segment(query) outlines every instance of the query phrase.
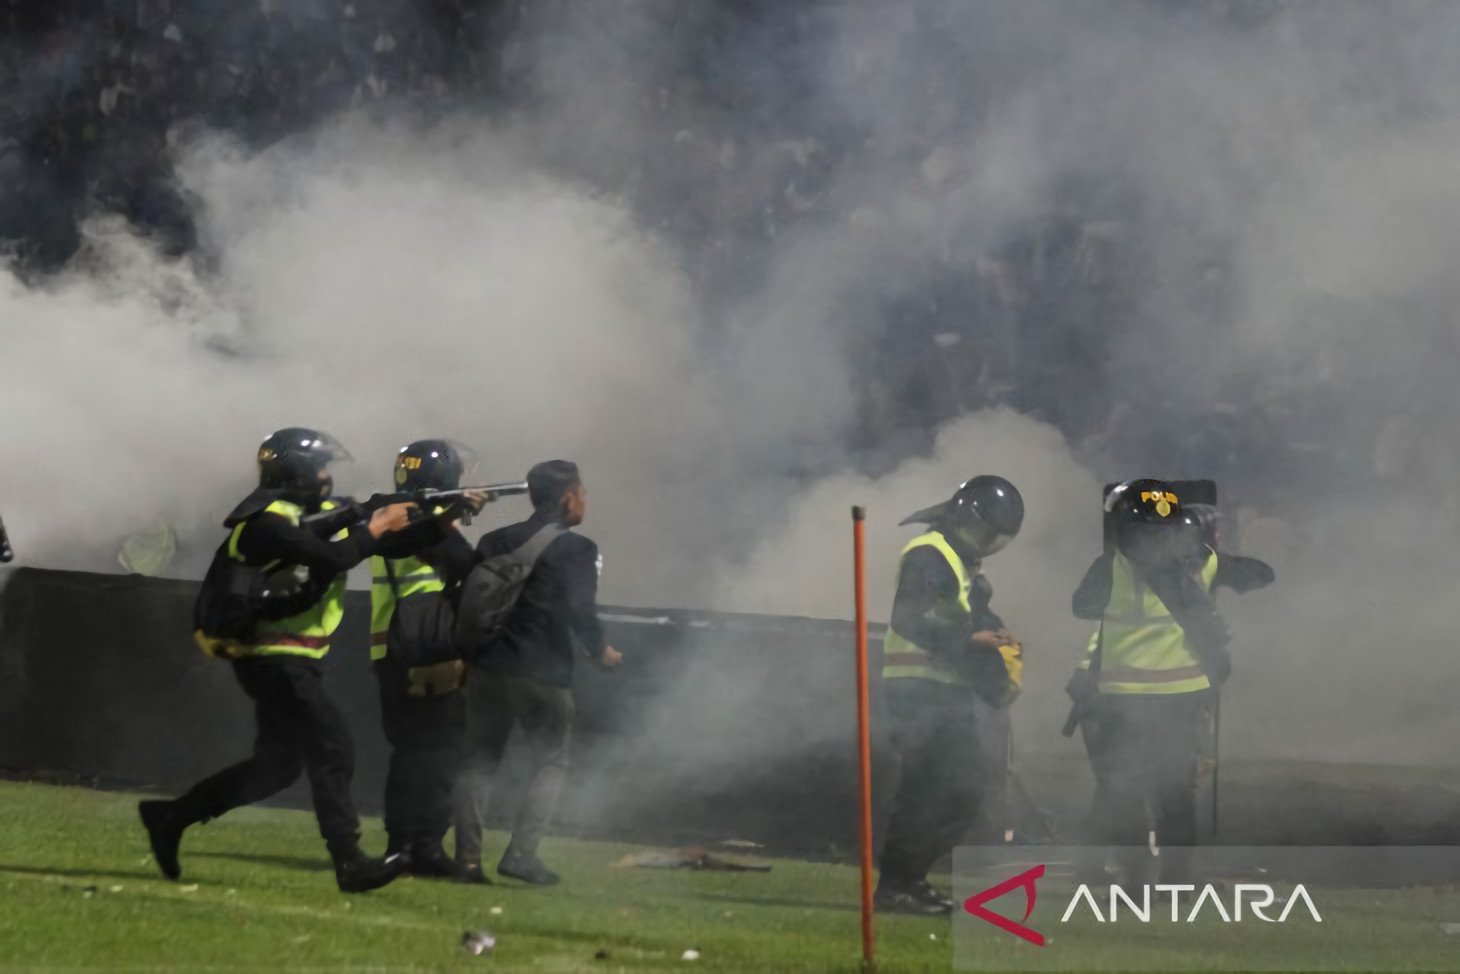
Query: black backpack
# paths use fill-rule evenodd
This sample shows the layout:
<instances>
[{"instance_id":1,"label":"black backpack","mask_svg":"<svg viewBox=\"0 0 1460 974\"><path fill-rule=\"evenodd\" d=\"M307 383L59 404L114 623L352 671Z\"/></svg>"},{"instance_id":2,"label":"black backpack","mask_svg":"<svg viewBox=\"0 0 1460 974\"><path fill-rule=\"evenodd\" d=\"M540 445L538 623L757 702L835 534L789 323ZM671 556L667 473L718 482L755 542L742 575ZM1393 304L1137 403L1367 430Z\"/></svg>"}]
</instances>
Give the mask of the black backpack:
<instances>
[{"instance_id":1,"label":"black backpack","mask_svg":"<svg viewBox=\"0 0 1460 974\"><path fill-rule=\"evenodd\" d=\"M469 662L481 656L495 641L508 614L517 601L537 560L551 543L567 531L558 524L549 524L541 528L515 550L488 558L477 564L463 582L455 618L455 643L460 655Z\"/></svg>"},{"instance_id":2,"label":"black backpack","mask_svg":"<svg viewBox=\"0 0 1460 974\"><path fill-rule=\"evenodd\" d=\"M294 566L265 568L246 564L228 556L225 546L219 550L203 580L194 604L195 642L212 656L232 656L238 648L251 645L258 622L283 620L306 610L319 600L327 585L310 578L301 579Z\"/></svg>"},{"instance_id":3,"label":"black backpack","mask_svg":"<svg viewBox=\"0 0 1460 974\"><path fill-rule=\"evenodd\" d=\"M421 593L402 599L392 560L386 557L384 564L387 579L396 600L387 637L389 658L408 668L427 667L460 658L455 641L455 609L452 591Z\"/></svg>"}]
</instances>

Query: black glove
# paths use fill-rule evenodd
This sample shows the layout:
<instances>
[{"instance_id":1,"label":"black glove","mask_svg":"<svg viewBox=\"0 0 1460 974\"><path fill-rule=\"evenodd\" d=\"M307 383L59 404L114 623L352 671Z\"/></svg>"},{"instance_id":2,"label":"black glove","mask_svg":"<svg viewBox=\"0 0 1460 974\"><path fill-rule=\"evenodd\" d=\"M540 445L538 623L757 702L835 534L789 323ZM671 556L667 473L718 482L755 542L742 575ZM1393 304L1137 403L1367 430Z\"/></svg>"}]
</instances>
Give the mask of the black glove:
<instances>
[{"instance_id":1,"label":"black glove","mask_svg":"<svg viewBox=\"0 0 1460 974\"><path fill-rule=\"evenodd\" d=\"M1220 648L1202 659L1203 668L1214 689L1218 689L1229 679L1232 669L1232 664L1230 655L1225 648Z\"/></svg>"},{"instance_id":2,"label":"black glove","mask_svg":"<svg viewBox=\"0 0 1460 974\"><path fill-rule=\"evenodd\" d=\"M1111 597L1112 582L1113 554L1107 552L1094 560L1088 569L1072 599L1072 612L1078 618L1093 620L1102 618Z\"/></svg>"},{"instance_id":3,"label":"black glove","mask_svg":"<svg viewBox=\"0 0 1460 974\"><path fill-rule=\"evenodd\" d=\"M1275 571L1270 565L1258 559L1245 556L1220 554L1218 581L1239 593L1244 593L1270 586L1275 580Z\"/></svg>"},{"instance_id":4,"label":"black glove","mask_svg":"<svg viewBox=\"0 0 1460 974\"><path fill-rule=\"evenodd\" d=\"M1077 668L1068 681L1065 690L1077 708L1084 707L1098 695L1097 681L1087 668Z\"/></svg>"},{"instance_id":5,"label":"black glove","mask_svg":"<svg viewBox=\"0 0 1460 974\"><path fill-rule=\"evenodd\" d=\"M999 709L1009 706L1018 695L1020 689L1011 678L1005 659L998 650L971 645L959 661L960 670L968 676L977 695L992 707Z\"/></svg>"}]
</instances>

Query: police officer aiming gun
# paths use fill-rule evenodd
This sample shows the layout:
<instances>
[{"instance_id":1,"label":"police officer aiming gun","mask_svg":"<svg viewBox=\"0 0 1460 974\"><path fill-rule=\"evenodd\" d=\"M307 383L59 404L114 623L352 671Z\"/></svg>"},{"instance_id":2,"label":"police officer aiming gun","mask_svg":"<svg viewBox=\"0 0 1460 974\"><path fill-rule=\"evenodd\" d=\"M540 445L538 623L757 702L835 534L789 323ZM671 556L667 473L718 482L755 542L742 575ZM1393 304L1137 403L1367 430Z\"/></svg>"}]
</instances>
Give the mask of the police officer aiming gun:
<instances>
[{"instance_id":1,"label":"police officer aiming gun","mask_svg":"<svg viewBox=\"0 0 1460 974\"><path fill-rule=\"evenodd\" d=\"M475 552L449 519L427 516L404 531L383 540L378 553L371 558L371 660L379 683L383 725L391 751L383 808L390 853L404 853L412 874L443 878L457 875L455 863L444 851L442 841L452 821L453 794L465 731L465 707L461 690L465 668L453 638L455 590L476 562ZM452 505L462 505L465 514L475 513L496 496L490 488L458 488L473 455L461 444L441 439L418 440L401 449L394 463L395 485L401 493L442 501L429 514L443 513Z\"/></svg>"},{"instance_id":2,"label":"police officer aiming gun","mask_svg":"<svg viewBox=\"0 0 1460 974\"><path fill-rule=\"evenodd\" d=\"M350 791L355 751L344 717L324 689L322 663L344 612L345 572L378 550L381 539L408 526L413 505L397 504L376 509L363 526L326 539L301 523L307 515L333 508L331 462L351 459L342 445L327 433L292 427L271 435L258 450L259 485L224 521L230 534L218 550L201 589L195 613L197 643L208 654L229 660L238 683L255 704L257 735L252 756L201 781L177 800L141 802L139 809L158 866L169 879L180 877L179 846L185 829L277 794L307 772L320 830L333 860L338 887L342 892L361 892L385 885L400 873L404 861L369 858L359 848L360 826ZM295 570L308 572L300 581Z\"/></svg>"}]
</instances>

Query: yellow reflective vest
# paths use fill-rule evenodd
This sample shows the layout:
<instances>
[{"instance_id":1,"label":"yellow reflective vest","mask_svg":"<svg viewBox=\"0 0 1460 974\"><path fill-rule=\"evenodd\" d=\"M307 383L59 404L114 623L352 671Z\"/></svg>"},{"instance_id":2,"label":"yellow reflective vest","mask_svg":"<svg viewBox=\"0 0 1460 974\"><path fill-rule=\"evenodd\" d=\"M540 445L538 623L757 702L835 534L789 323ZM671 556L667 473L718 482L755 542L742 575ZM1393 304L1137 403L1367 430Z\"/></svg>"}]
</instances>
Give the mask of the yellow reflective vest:
<instances>
[{"instance_id":1,"label":"yellow reflective vest","mask_svg":"<svg viewBox=\"0 0 1460 974\"><path fill-rule=\"evenodd\" d=\"M916 678L951 684L968 684L970 680L954 668L952 663L919 646L889 627L885 636L882 675L883 679ZM969 598L973 582L972 576L967 567L940 532L929 531L910 540L901 551L899 565L899 577L903 561L911 551L927 545L940 552L948 563L958 581L959 588L957 597L938 609L952 616L959 615L966 619L971 618L972 610Z\"/></svg>"},{"instance_id":2,"label":"yellow reflective vest","mask_svg":"<svg viewBox=\"0 0 1460 974\"><path fill-rule=\"evenodd\" d=\"M290 655L319 659L328 653L331 638L343 619L346 578L343 574L330 584L322 598L311 607L287 619L260 622L255 633L256 642L250 646L231 647L230 656L267 656ZM285 517L296 527L300 524L304 514L303 507L286 501L276 500L266 508L264 512ZM230 557L242 561L238 548L240 539L248 521L235 525L227 547ZM324 510L334 509L337 505L330 500L321 505ZM348 532L341 530L331 540L342 540Z\"/></svg>"},{"instance_id":3,"label":"yellow reflective vest","mask_svg":"<svg viewBox=\"0 0 1460 974\"><path fill-rule=\"evenodd\" d=\"M1111 595L1103 619L1102 629L1092 636L1081 668L1088 668L1100 645L1099 692L1111 694L1178 694L1208 690L1211 684L1195 653L1188 647L1183 630L1157 595L1136 574L1127 558L1118 552L1113 556ZM1209 549L1199 577L1204 589L1210 591L1218 566L1217 554Z\"/></svg>"},{"instance_id":4,"label":"yellow reflective vest","mask_svg":"<svg viewBox=\"0 0 1460 974\"><path fill-rule=\"evenodd\" d=\"M370 561L372 578L371 595L372 610L370 659L375 661L385 658L390 627L398 602L416 595L444 592L444 583L436 569L414 556L389 560L381 556L373 556Z\"/></svg>"}]
</instances>

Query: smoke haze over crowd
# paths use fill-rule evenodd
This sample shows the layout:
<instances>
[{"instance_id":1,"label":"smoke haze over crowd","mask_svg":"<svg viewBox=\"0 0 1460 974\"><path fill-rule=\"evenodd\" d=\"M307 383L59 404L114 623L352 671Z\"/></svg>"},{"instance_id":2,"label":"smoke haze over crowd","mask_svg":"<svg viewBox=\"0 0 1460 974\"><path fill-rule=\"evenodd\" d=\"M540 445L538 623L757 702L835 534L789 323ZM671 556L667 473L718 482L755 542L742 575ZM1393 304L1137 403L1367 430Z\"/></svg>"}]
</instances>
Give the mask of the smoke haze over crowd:
<instances>
[{"instance_id":1,"label":"smoke haze over crowd","mask_svg":"<svg viewBox=\"0 0 1460 974\"><path fill-rule=\"evenodd\" d=\"M873 617L887 617L903 517L981 472L1011 477L1029 504L1024 534L986 565L998 610L1028 645L1030 690L1016 717L1026 737L1046 743L1062 716L1064 678L1090 632L1070 617L1069 594L1099 547L1098 486L1109 479L1215 477L1243 535L1226 539L1279 568L1272 591L1220 600L1237 634L1228 726L1233 753L1421 763L1448 759L1459 726L1450 596L1460 515L1455 392L1460 143L1460 7L1447 3L944 3L752 4L732 18L728 6L657 3L534 4L500 51L511 97L423 122L383 102L261 147L209 129L178 129L172 150L177 182L196 203L199 250L168 258L114 217L89 219L82 250L62 272L35 280L0 270L9 460L0 475L6 522L26 564L109 570L120 537L166 518L183 542L177 573L200 575L227 509L250 487L252 447L277 426L311 423L340 437L357 456L354 490L383 489L394 450L413 437L447 434L477 448L482 478L510 479L548 456L576 459L591 490L587 531L606 553L601 595L608 602L841 617L849 614L848 507L868 505ZM1018 333L970 307L960 345L1009 359L1016 392L975 402L931 433L863 421L883 348L934 340L887 311L953 270L998 283L1030 266L1044 269L1008 284ZM747 199L780 201L773 232L728 232ZM1076 227L1026 260L1031 224ZM526 512L508 498L483 523Z\"/></svg>"}]
</instances>

